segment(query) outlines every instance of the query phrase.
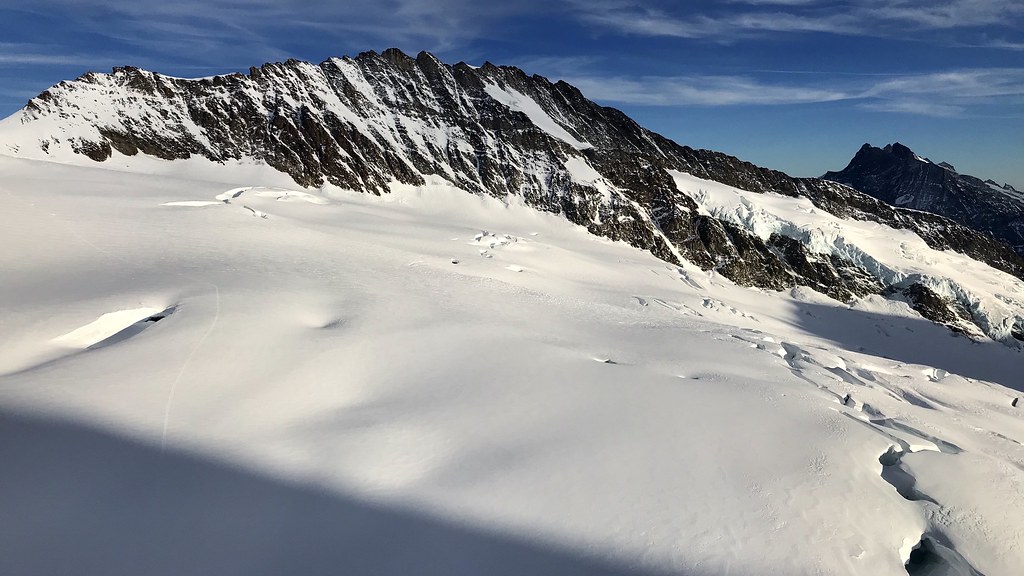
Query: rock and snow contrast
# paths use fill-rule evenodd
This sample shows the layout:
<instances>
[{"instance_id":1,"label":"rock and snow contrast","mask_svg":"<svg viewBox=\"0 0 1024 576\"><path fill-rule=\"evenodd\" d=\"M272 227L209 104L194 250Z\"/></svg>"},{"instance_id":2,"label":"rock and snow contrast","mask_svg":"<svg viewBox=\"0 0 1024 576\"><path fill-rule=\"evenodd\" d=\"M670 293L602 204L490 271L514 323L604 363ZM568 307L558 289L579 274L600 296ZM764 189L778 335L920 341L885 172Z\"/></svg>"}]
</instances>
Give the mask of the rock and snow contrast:
<instances>
[{"instance_id":1,"label":"rock and snow contrast","mask_svg":"<svg viewBox=\"0 0 1024 576\"><path fill-rule=\"evenodd\" d=\"M1019 253L1024 254L1024 195L1009 185L958 173L952 165L945 162L935 163L918 155L899 142L878 148L865 143L847 166L842 171L826 173L823 178L843 183L893 205L938 214L979 230L988 232L1012 247Z\"/></svg>"},{"instance_id":2,"label":"rock and snow contrast","mask_svg":"<svg viewBox=\"0 0 1024 576\"><path fill-rule=\"evenodd\" d=\"M1018 402L1024 330L1024 261L995 239L937 215L896 208L835 182L790 178L719 153L682 147L585 98L573 87L499 66L444 65L425 52L414 59L393 50L312 64L291 61L206 80L179 80L131 68L61 83L0 124L0 203L6 222L0 234L0 573L7 574L806 574L1016 574L1024 559L1024 407Z\"/></svg>"}]
</instances>

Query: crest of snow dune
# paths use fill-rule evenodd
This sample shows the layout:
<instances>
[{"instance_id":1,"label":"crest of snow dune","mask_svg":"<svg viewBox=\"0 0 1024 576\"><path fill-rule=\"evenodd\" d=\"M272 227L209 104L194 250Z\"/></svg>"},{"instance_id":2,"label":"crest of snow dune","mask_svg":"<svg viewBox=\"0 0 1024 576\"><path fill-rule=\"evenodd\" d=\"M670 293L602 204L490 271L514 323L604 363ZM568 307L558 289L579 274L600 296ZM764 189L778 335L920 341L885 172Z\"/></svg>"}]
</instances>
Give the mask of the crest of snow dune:
<instances>
[{"instance_id":1,"label":"crest of snow dune","mask_svg":"<svg viewBox=\"0 0 1024 576\"><path fill-rule=\"evenodd\" d=\"M580 141L574 137L545 112L539 104L529 97L511 88L502 89L495 84L488 83L484 86L487 94L510 109L524 113L538 127L550 135L569 144L579 150L593 148L590 144Z\"/></svg>"}]
</instances>

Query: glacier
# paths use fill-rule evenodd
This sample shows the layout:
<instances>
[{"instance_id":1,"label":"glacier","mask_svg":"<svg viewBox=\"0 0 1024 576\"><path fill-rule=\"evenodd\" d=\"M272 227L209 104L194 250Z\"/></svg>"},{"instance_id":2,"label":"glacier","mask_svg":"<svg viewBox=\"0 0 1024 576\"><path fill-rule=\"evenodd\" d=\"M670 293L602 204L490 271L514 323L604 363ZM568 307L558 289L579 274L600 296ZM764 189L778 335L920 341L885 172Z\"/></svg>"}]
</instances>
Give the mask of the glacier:
<instances>
[{"instance_id":1,"label":"glacier","mask_svg":"<svg viewBox=\"0 0 1024 576\"><path fill-rule=\"evenodd\" d=\"M921 556L988 574L1013 574L1020 563L1024 421L1010 402L1019 394L1019 352L1004 345L952 336L902 303L873 296L849 305L802 287L780 292L745 287L688 263L672 264L517 201L474 195L440 179L419 186L397 185L380 197L333 188L304 189L268 166L133 157L109 165L63 164L3 156L0 204L10 224L3 229L0 352L0 460L0 566L6 574L128 574L334 572L410 573L753 574L763 573L904 574ZM173 307L173 312L109 341L110 334ZM681 188L713 186L677 173ZM912 494L886 479L913 478ZM702 209L723 211L727 202L707 200ZM76 343L54 355L63 334Z\"/></svg>"}]
</instances>

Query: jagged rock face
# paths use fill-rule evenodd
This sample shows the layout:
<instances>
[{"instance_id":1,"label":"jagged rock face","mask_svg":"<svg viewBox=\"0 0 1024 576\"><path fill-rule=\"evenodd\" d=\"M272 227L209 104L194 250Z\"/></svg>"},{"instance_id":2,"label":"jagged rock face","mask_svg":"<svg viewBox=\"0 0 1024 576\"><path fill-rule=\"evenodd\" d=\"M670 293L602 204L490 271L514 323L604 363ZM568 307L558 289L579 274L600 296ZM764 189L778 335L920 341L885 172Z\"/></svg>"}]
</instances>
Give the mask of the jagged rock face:
<instances>
[{"instance_id":1,"label":"jagged rock face","mask_svg":"<svg viewBox=\"0 0 1024 576\"><path fill-rule=\"evenodd\" d=\"M868 220L916 232L932 247L962 252L1024 279L1024 259L993 239L944 218L898 209L843 185L819 179L795 179L721 153L685 147L645 129L619 111L590 102L573 86L530 75L514 67L446 65L424 51L414 58L392 48L381 54L366 52L354 58L334 58L317 65L293 60L250 69L249 73L194 80L172 78L131 67L117 68L110 74L89 73L72 82L63 82L32 100L23 112L21 123L52 122L46 136L36 143L43 151L64 147L101 162L115 154L147 154L168 160L198 155L216 161L253 158L289 174L298 184L312 188L326 184L376 194L387 193L394 181L415 186L438 176L470 192L500 197L519 196L535 208L560 214L598 235L628 242L674 264L683 258L742 284L777 290L805 284L842 301L869 294L891 294L894 289L873 273L841 257L815 258L800 241L779 235L763 239L733 224L699 212L693 199L678 189L668 171L675 170L750 191L807 197L821 209L846 218ZM953 302L944 309L934 298L909 298L925 316L941 322L958 315Z\"/></svg>"},{"instance_id":2,"label":"jagged rock face","mask_svg":"<svg viewBox=\"0 0 1024 576\"><path fill-rule=\"evenodd\" d=\"M958 174L952 165L942 162L937 164L919 156L902 144L895 143L879 148L864 144L846 168L838 172L827 172L823 178L843 183L893 205L938 214L975 229L988 232L1011 247L1019 254L1024 255L1024 195L1005 183L1001 186L990 180L984 181L973 176Z\"/></svg>"}]
</instances>

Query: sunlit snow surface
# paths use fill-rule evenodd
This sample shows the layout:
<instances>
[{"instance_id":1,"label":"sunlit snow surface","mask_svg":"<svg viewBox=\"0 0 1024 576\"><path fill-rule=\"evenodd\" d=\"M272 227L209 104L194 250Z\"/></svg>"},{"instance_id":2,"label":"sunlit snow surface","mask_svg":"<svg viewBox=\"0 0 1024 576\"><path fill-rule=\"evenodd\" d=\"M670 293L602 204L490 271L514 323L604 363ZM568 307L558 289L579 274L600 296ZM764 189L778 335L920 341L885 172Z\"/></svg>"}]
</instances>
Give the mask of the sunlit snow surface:
<instances>
[{"instance_id":1,"label":"sunlit snow surface","mask_svg":"<svg viewBox=\"0 0 1024 576\"><path fill-rule=\"evenodd\" d=\"M996 342L971 340L922 319L905 305L874 297L847 306L805 289L776 294L742 287L693 267L675 267L633 247L598 238L556 216L463 193L437 179L418 189L397 185L383 198L335 190L300 190L283 175L262 167L117 158L98 168L0 158L0 542L0 574L907 574L904 564L922 538L988 576L1017 574L1024 561L1024 407L1010 406L1020 387L1021 354ZM751 227L820 226L827 217L807 221L783 200L716 189L676 174L703 208ZM848 241L896 271L934 255L909 236L882 252L866 227ZM821 250L839 245L821 229Z\"/></svg>"}]
</instances>

